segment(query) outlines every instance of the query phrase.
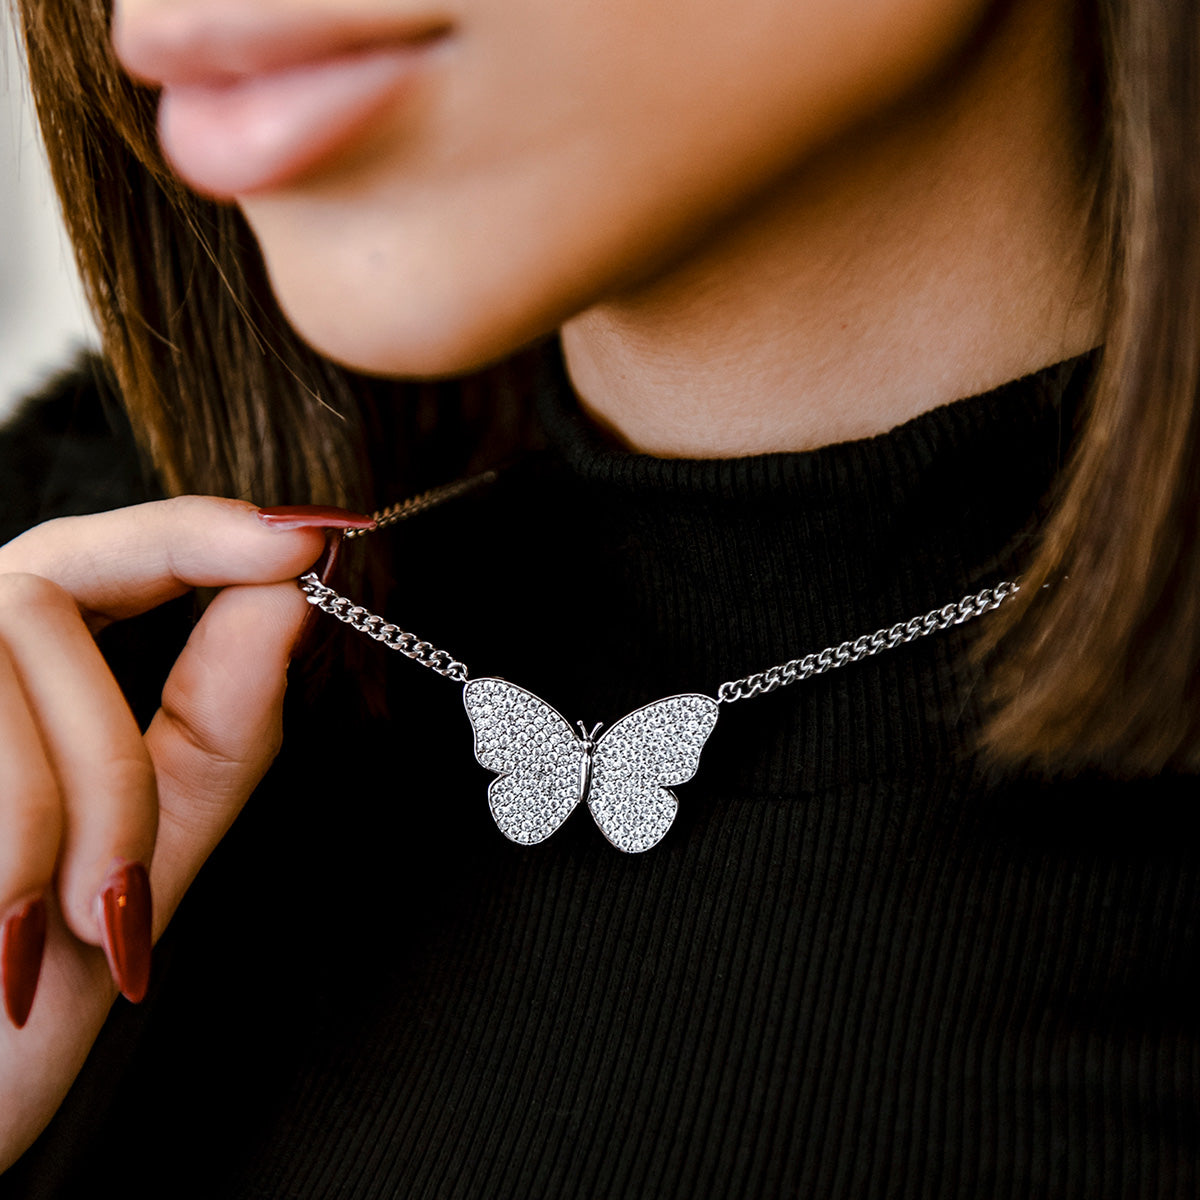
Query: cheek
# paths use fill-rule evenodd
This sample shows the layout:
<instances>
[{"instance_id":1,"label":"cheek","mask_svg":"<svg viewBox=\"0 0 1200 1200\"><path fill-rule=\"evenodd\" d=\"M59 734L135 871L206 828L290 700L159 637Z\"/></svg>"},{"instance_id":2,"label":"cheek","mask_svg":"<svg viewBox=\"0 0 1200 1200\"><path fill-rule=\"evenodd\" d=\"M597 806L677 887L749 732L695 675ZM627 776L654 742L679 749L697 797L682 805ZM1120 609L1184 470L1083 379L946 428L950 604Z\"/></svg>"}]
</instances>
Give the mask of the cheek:
<instances>
[{"instance_id":1,"label":"cheek","mask_svg":"<svg viewBox=\"0 0 1200 1200\"><path fill-rule=\"evenodd\" d=\"M479 3L417 106L392 115L350 159L307 183L240 201L264 251L276 295L299 332L326 354L362 369L387 374L434 375L462 371L504 354L698 245L724 219L754 203L774 181L796 171L806 156L952 62L988 6L984 0L745 0L734 8L707 0L624 0L584 10L578 3Z\"/></svg>"}]
</instances>

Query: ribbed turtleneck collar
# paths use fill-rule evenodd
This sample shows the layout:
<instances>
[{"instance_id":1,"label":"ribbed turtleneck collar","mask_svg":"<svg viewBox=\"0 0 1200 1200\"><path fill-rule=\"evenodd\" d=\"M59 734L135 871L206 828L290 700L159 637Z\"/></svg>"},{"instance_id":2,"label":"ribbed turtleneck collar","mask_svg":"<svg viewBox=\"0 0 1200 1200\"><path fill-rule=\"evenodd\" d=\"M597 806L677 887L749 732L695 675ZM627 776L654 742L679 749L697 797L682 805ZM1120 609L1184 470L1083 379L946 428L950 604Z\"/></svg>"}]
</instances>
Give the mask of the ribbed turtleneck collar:
<instances>
[{"instance_id":1,"label":"ribbed turtleneck collar","mask_svg":"<svg viewBox=\"0 0 1200 1200\"><path fill-rule=\"evenodd\" d=\"M530 549L502 551L515 566L516 604L505 616L510 644L519 625L527 626L523 648L488 668L529 687L547 689L570 716L611 719L651 699L677 691L715 691L721 682L921 614L1018 573L1065 455L1094 358L1089 355L1055 365L989 392L936 408L880 436L804 452L709 460L662 459L616 449L582 415L558 353L549 353L540 386L539 412L549 446L539 469L525 476L523 534ZM965 641L952 631L919 648L898 650L780 694L725 708L754 729L780 721L825 761L842 761L848 753L884 756L867 770L886 769L898 741L925 735L903 727L902 714L957 702L948 689ZM764 755L776 763L761 782L775 787L798 748L786 746Z\"/></svg>"},{"instance_id":2,"label":"ribbed turtleneck collar","mask_svg":"<svg viewBox=\"0 0 1200 1200\"><path fill-rule=\"evenodd\" d=\"M725 583L772 568L781 537L803 558L810 587L833 590L827 598L839 608L862 592L888 594L887 580L901 588L895 599L917 609L948 601L945 591L984 585L992 575L1016 572L1069 447L1073 425L1092 369L1092 354L1062 362L988 392L939 407L878 436L802 452L707 460L657 458L614 448L581 412L558 354L547 356L538 407L553 452L579 487L679 569L699 565L708 580L727 566L735 572ZM876 614L888 623L902 615L889 611Z\"/></svg>"},{"instance_id":3,"label":"ribbed turtleneck collar","mask_svg":"<svg viewBox=\"0 0 1200 1200\"><path fill-rule=\"evenodd\" d=\"M546 447L467 500L435 509L393 535L403 569L390 612L467 663L473 675L499 675L544 697L571 722L606 723L658 698L684 691L715 695L721 683L921 615L1021 572L1065 455L1094 358L1072 359L995 390L937 408L878 437L803 452L718 460L668 460L614 449L581 413L557 352L547 353L538 402ZM782 794L953 760L971 739L964 728L978 717L966 650L975 630L968 624L766 696L722 706L719 727L705 752L704 776Z\"/></svg>"},{"instance_id":4,"label":"ribbed turtleneck collar","mask_svg":"<svg viewBox=\"0 0 1200 1200\"><path fill-rule=\"evenodd\" d=\"M1094 360L1093 353L1067 360L984 393L940 406L875 437L829 445L811 451L710 459L660 458L619 449L582 413L559 354L551 348L544 357L538 397L538 412L553 449L579 481L634 500L703 501L735 505L768 501L814 512L838 512L840 522L876 521L883 512L925 510L940 501L964 512L947 513L953 526L963 524L957 517L1025 506L1032 485L1039 499L1062 463ZM912 531L923 533L924 519Z\"/></svg>"}]
</instances>

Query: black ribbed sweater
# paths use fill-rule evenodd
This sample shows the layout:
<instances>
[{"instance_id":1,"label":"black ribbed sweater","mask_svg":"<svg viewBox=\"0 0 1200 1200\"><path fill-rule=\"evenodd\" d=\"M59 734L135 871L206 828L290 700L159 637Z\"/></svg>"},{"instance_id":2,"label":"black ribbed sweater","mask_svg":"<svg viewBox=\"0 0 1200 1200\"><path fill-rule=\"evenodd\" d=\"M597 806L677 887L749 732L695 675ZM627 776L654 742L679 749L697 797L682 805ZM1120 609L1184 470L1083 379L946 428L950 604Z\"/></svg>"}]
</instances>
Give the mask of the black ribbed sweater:
<instances>
[{"instance_id":1,"label":"black ribbed sweater","mask_svg":"<svg viewBox=\"0 0 1200 1200\"><path fill-rule=\"evenodd\" d=\"M678 788L680 816L659 847L632 857L611 848L582 807L542 846L511 845L492 824L458 687L395 655L387 720L359 716L352 679L333 679L316 701L292 703L285 753L198 881L156 954L154 990L139 1010L121 1001L56 1123L0 1186L0 1196L607 1198L1196 1197L1200 1090L1200 855L1193 826L1195 779L1049 781L985 768L970 750L981 709L966 625L755 700L724 707L695 780ZM383 534L398 564L387 615L486 673L514 680L590 726L676 691L713 691L722 681L918 614L1015 573L1064 455L1089 362L1081 359L927 414L881 437L806 453L709 462L655 460L608 448L577 412L556 358L549 358L540 411L549 446L504 473L497 484ZM124 628L108 651L133 691L162 675L187 615L175 610ZM36 413L0 442L0 463L40 444ZM82 483L57 506L89 507Z\"/></svg>"}]
</instances>

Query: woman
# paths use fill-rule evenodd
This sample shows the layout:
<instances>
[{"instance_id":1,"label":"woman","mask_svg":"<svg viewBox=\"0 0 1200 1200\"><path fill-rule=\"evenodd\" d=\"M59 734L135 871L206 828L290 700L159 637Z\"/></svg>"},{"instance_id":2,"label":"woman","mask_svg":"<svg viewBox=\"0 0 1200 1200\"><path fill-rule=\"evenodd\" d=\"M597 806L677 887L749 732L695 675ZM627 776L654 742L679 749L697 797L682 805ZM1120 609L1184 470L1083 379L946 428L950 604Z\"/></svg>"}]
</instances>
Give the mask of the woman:
<instances>
[{"instance_id":1,"label":"woman","mask_svg":"<svg viewBox=\"0 0 1200 1200\"><path fill-rule=\"evenodd\" d=\"M32 70L74 238L104 327L107 362L163 489L202 496L36 526L1 549L4 760L4 1160L11 1195L92 1193L101 1179L135 1193L217 1195L1178 1195L1196 1186L1196 852L1185 822L1197 758L1196 339L1198 16L1189 3L933 0L787 5L476 3L414 14L390 5L116 3L110 52L103 4L25 3ZM356 633L299 648L308 682L283 709L287 667L309 610L295 581L321 553L322 533L370 525L355 515L452 478L468 481L399 529L371 534L332 582L433 643L401 647L450 678L387 657ZM767 686L843 664L801 654L891 628L841 657L871 657L763 698ZM21 523L101 505L86 484ZM170 598L220 588L190 632ZM10 434L8 460L46 443L42 416ZM985 675L970 665L969 642L1004 635ZM119 435L99 449L102 464L127 462ZM123 465L127 504L150 494Z\"/></svg>"}]
</instances>

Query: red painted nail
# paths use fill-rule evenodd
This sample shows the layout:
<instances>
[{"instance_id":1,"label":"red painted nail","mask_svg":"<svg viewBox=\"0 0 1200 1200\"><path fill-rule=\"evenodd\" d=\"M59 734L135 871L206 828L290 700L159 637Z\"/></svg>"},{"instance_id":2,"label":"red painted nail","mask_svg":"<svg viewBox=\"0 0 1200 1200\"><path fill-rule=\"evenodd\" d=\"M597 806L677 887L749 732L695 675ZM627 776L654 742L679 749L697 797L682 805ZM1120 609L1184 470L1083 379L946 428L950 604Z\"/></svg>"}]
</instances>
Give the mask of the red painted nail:
<instances>
[{"instance_id":1,"label":"red painted nail","mask_svg":"<svg viewBox=\"0 0 1200 1200\"><path fill-rule=\"evenodd\" d=\"M331 531L327 536L325 549L315 563L309 569L310 573L315 573L323 584L327 583L333 572L344 540L340 531Z\"/></svg>"},{"instance_id":2,"label":"red painted nail","mask_svg":"<svg viewBox=\"0 0 1200 1200\"><path fill-rule=\"evenodd\" d=\"M23 1027L30 1013L38 983L44 948L46 928L46 911L44 901L39 897L27 902L9 916L0 930L0 972L2 976L5 1005L9 1018L17 1028Z\"/></svg>"},{"instance_id":3,"label":"red painted nail","mask_svg":"<svg viewBox=\"0 0 1200 1200\"><path fill-rule=\"evenodd\" d=\"M327 536L326 545L321 555L306 574L315 573L322 584L327 583L335 567L343 540L341 531L331 530ZM310 606L293 643L289 656L289 663L305 651L319 611L315 606Z\"/></svg>"},{"instance_id":4,"label":"red painted nail","mask_svg":"<svg viewBox=\"0 0 1200 1200\"><path fill-rule=\"evenodd\" d=\"M376 523L372 517L333 507L301 505L297 506L281 506L259 509L257 515L260 521L272 529L282 530L317 529L343 530L348 529L373 529Z\"/></svg>"},{"instance_id":5,"label":"red painted nail","mask_svg":"<svg viewBox=\"0 0 1200 1200\"><path fill-rule=\"evenodd\" d=\"M99 900L103 946L113 978L122 994L132 1002L140 1002L145 996L149 981L151 953L151 895L146 868L139 863L129 862L115 869L102 886Z\"/></svg>"}]
</instances>

